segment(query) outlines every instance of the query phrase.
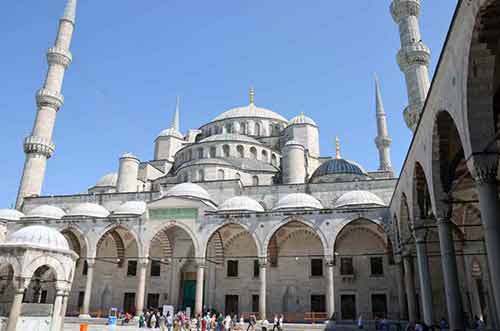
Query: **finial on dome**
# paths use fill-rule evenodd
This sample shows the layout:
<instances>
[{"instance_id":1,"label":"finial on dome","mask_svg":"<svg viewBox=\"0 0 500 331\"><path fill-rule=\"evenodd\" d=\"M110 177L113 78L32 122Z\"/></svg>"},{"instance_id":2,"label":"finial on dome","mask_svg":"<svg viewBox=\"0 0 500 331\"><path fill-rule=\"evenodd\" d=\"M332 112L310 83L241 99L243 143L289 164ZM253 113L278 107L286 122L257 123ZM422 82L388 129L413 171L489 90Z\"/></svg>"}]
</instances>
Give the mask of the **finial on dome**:
<instances>
[{"instance_id":1,"label":"finial on dome","mask_svg":"<svg viewBox=\"0 0 500 331\"><path fill-rule=\"evenodd\" d=\"M337 135L335 139L336 151L336 159L341 159L340 150L340 141L338 136Z\"/></svg>"},{"instance_id":2,"label":"finial on dome","mask_svg":"<svg viewBox=\"0 0 500 331\"><path fill-rule=\"evenodd\" d=\"M253 86L250 89L250 95L249 100L250 98L250 103L251 105L255 104L255 90Z\"/></svg>"}]
</instances>

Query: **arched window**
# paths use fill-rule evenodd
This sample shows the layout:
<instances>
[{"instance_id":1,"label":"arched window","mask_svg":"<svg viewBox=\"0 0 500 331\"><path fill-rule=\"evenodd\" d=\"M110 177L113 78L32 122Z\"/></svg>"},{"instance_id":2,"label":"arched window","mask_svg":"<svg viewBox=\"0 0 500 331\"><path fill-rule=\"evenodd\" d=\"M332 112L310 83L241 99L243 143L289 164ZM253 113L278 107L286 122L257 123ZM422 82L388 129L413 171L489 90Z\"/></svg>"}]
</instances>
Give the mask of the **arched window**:
<instances>
[{"instance_id":1,"label":"arched window","mask_svg":"<svg viewBox=\"0 0 500 331\"><path fill-rule=\"evenodd\" d=\"M224 170L220 169L217 172L217 179L220 180L224 180L225 178L225 174Z\"/></svg>"},{"instance_id":2,"label":"arched window","mask_svg":"<svg viewBox=\"0 0 500 331\"><path fill-rule=\"evenodd\" d=\"M257 149L255 147L251 147L250 149L251 159L252 159L256 160L257 158Z\"/></svg>"},{"instance_id":3,"label":"arched window","mask_svg":"<svg viewBox=\"0 0 500 331\"><path fill-rule=\"evenodd\" d=\"M238 157L240 158L244 158L244 147L242 145L238 145L237 148Z\"/></svg>"},{"instance_id":4,"label":"arched window","mask_svg":"<svg viewBox=\"0 0 500 331\"><path fill-rule=\"evenodd\" d=\"M260 123L255 123L255 127L254 134L256 136L261 136L261 127Z\"/></svg>"},{"instance_id":5,"label":"arched window","mask_svg":"<svg viewBox=\"0 0 500 331\"><path fill-rule=\"evenodd\" d=\"M183 177L184 177L183 181L185 182L189 182L189 176L187 172L185 172Z\"/></svg>"},{"instance_id":6,"label":"arched window","mask_svg":"<svg viewBox=\"0 0 500 331\"><path fill-rule=\"evenodd\" d=\"M204 181L205 179L204 171L205 170L201 169L199 170L198 171L198 181Z\"/></svg>"},{"instance_id":7,"label":"arched window","mask_svg":"<svg viewBox=\"0 0 500 331\"><path fill-rule=\"evenodd\" d=\"M233 127L232 123L228 123L225 125L226 131L226 133L233 133Z\"/></svg>"},{"instance_id":8,"label":"arched window","mask_svg":"<svg viewBox=\"0 0 500 331\"><path fill-rule=\"evenodd\" d=\"M211 158L215 158L216 156L216 148L217 147L214 146L210 147L210 156Z\"/></svg>"},{"instance_id":9,"label":"arched window","mask_svg":"<svg viewBox=\"0 0 500 331\"><path fill-rule=\"evenodd\" d=\"M271 164L274 166L277 166L277 159L276 154L272 154L271 160Z\"/></svg>"},{"instance_id":10,"label":"arched window","mask_svg":"<svg viewBox=\"0 0 500 331\"><path fill-rule=\"evenodd\" d=\"M262 161L267 162L269 162L268 155L267 151L266 150L262 150L261 154L262 156Z\"/></svg>"},{"instance_id":11,"label":"arched window","mask_svg":"<svg viewBox=\"0 0 500 331\"><path fill-rule=\"evenodd\" d=\"M245 122L241 122L240 125L240 133L246 135L247 133L247 123Z\"/></svg>"},{"instance_id":12,"label":"arched window","mask_svg":"<svg viewBox=\"0 0 500 331\"><path fill-rule=\"evenodd\" d=\"M269 124L269 128L268 135L270 136L274 136L274 126L271 122L271 124Z\"/></svg>"},{"instance_id":13,"label":"arched window","mask_svg":"<svg viewBox=\"0 0 500 331\"><path fill-rule=\"evenodd\" d=\"M223 156L225 157L229 157L230 155L230 146L228 145L224 145L223 148Z\"/></svg>"},{"instance_id":14,"label":"arched window","mask_svg":"<svg viewBox=\"0 0 500 331\"><path fill-rule=\"evenodd\" d=\"M259 184L259 180L258 176L253 176L252 179L252 185L254 186L258 186Z\"/></svg>"},{"instance_id":15,"label":"arched window","mask_svg":"<svg viewBox=\"0 0 500 331\"><path fill-rule=\"evenodd\" d=\"M204 157L203 148L198 148L198 158L201 159Z\"/></svg>"},{"instance_id":16,"label":"arched window","mask_svg":"<svg viewBox=\"0 0 500 331\"><path fill-rule=\"evenodd\" d=\"M189 150L188 153L188 160L192 160L192 150Z\"/></svg>"}]
</instances>

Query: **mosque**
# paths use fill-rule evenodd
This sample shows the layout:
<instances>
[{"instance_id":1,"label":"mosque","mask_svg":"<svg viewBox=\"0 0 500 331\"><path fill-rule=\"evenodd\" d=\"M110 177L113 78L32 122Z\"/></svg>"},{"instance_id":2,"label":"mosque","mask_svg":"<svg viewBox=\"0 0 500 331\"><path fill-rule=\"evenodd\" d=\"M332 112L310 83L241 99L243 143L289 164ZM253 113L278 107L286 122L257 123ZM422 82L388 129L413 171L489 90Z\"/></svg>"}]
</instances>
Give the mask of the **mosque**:
<instances>
[{"instance_id":1,"label":"mosque","mask_svg":"<svg viewBox=\"0 0 500 331\"><path fill-rule=\"evenodd\" d=\"M476 242L461 241L441 215L437 226L431 222L441 214L434 182L439 180L424 173L438 161L434 153L429 156L424 146L439 146L425 141L432 133L434 109L426 111L454 89L446 84L462 84L463 76L441 77L452 72L467 73L446 55L459 56L466 33L459 34L481 15L493 21L490 11L497 13L500 0L460 1L432 86L428 74L430 51L421 41L418 19L421 0L392 0L391 14L398 25L402 47L396 59L406 78L409 105L404 111L405 122L415 135L400 178L396 177L389 157L391 144L379 84L375 80L375 147L379 157L379 169L366 170L356 162L343 157L337 137L335 156L320 155L318 123L302 112L291 119L258 104L252 87L247 104L226 110L197 128L181 132L179 101L169 128L161 130L153 143L152 160L141 160L128 151L119 158L116 172L103 175L87 192L57 196L41 194L47 161L55 151L52 135L57 113L65 103L61 93L64 74L72 62L70 47L76 20L76 0L68 0L54 46L46 53L49 66L44 85L36 94L37 114L32 134L23 141L26 158L15 209L0 209L1 302L10 304L1 306L0 313L9 317L7 331L13 331L23 308L33 304L54 306L53 330L59 330L63 315L90 318L105 316L111 307L132 313L168 305L198 314L207 309L248 316L252 312L262 319L281 312L287 321L302 321L314 318L352 320L361 314L368 320L382 315L392 319L436 321L437 317L448 316L452 326L460 324L457 313L489 315L493 326L500 306L500 284L489 280L500 278L500 265L488 259L500 250L498 226L486 231L486 253L480 253ZM464 150L456 157L446 152L460 151L447 116L439 123L448 132L440 155L463 176L469 163L464 161ZM479 224L483 213L490 220L498 215L496 185L480 180L480 199L488 200L471 214ZM486 79L486 71L479 65L495 65L494 52L488 45L475 48L482 56L491 51L493 60L478 59L476 75ZM461 199L479 207L477 194L467 193L473 185L469 181L461 190ZM454 243L469 254L476 269L467 267L468 259L454 251ZM492 21L485 38L499 40ZM458 281L456 256L466 272ZM414 158L424 163L413 172L410 165ZM457 306L453 302L463 300L470 304ZM481 91L481 83L476 83L474 93ZM474 231L476 241L484 237Z\"/></svg>"}]
</instances>

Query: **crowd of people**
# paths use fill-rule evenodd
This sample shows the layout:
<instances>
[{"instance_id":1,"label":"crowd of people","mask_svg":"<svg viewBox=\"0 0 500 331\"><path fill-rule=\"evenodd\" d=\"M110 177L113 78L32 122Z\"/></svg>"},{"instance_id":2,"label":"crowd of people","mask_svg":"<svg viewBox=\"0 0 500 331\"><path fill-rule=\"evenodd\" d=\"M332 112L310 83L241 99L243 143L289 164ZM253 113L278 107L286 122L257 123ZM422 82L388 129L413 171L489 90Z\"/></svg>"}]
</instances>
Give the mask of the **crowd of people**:
<instances>
[{"instance_id":1,"label":"crowd of people","mask_svg":"<svg viewBox=\"0 0 500 331\"><path fill-rule=\"evenodd\" d=\"M251 314L246 323L243 316L238 317L237 315L223 314L213 311L207 312L202 315L199 315L193 318L189 318L185 312L181 311L176 314L172 314L168 311L164 315L162 311L154 310L149 310L139 315L138 323L140 329L159 329L162 331L255 331L259 330L266 331L283 331L283 324L284 320L283 315L275 315L272 323L266 320L258 321L255 315Z\"/></svg>"}]
</instances>

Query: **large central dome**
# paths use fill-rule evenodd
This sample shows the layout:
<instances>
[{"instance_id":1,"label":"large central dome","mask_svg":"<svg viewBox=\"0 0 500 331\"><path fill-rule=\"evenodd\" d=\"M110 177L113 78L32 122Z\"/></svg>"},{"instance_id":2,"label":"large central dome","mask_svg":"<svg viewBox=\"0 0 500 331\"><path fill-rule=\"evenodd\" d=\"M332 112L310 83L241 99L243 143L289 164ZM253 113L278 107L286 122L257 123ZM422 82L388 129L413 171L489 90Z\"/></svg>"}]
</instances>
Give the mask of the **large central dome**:
<instances>
[{"instance_id":1,"label":"large central dome","mask_svg":"<svg viewBox=\"0 0 500 331\"><path fill-rule=\"evenodd\" d=\"M252 103L247 106L234 108L222 113L216 117L213 121L217 121L229 119L234 118L251 117L272 119L280 121L287 122L288 124L288 120L279 114L268 109L258 107Z\"/></svg>"}]
</instances>

